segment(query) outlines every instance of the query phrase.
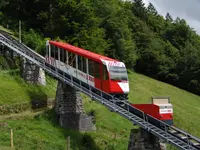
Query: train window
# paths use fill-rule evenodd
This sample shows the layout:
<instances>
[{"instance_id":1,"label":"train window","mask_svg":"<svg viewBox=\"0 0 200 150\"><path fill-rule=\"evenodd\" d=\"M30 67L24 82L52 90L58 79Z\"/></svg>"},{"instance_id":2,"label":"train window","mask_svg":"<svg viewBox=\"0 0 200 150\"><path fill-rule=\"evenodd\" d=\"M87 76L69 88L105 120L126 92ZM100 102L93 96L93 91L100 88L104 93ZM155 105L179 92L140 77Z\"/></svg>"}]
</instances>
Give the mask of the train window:
<instances>
[{"instance_id":1,"label":"train window","mask_svg":"<svg viewBox=\"0 0 200 150\"><path fill-rule=\"evenodd\" d=\"M51 45L51 57L55 58L54 57L55 53L54 55L55 50L54 52L55 46L53 45Z\"/></svg>"},{"instance_id":2,"label":"train window","mask_svg":"<svg viewBox=\"0 0 200 150\"><path fill-rule=\"evenodd\" d=\"M74 68L76 68L76 55L74 53L68 52L68 64Z\"/></svg>"},{"instance_id":3,"label":"train window","mask_svg":"<svg viewBox=\"0 0 200 150\"><path fill-rule=\"evenodd\" d=\"M100 78L100 64L96 62L94 63L95 75L94 75L96 78Z\"/></svg>"},{"instance_id":4,"label":"train window","mask_svg":"<svg viewBox=\"0 0 200 150\"><path fill-rule=\"evenodd\" d=\"M94 71L95 67L94 69L95 65L94 67L94 61L90 60L88 60L89 74L89 75L94 76L94 75L95 69Z\"/></svg>"},{"instance_id":5,"label":"train window","mask_svg":"<svg viewBox=\"0 0 200 150\"><path fill-rule=\"evenodd\" d=\"M110 78L112 80L128 80L128 77L127 72L125 67L114 66L110 66L109 68Z\"/></svg>"},{"instance_id":6,"label":"train window","mask_svg":"<svg viewBox=\"0 0 200 150\"><path fill-rule=\"evenodd\" d=\"M63 62L67 64L67 51L63 49Z\"/></svg>"},{"instance_id":7,"label":"train window","mask_svg":"<svg viewBox=\"0 0 200 150\"><path fill-rule=\"evenodd\" d=\"M86 58L83 57L82 66L83 64L83 72L86 73L87 73L87 67L86 62Z\"/></svg>"},{"instance_id":8,"label":"train window","mask_svg":"<svg viewBox=\"0 0 200 150\"><path fill-rule=\"evenodd\" d=\"M68 52L68 63L71 67L72 65L72 53L70 52Z\"/></svg>"},{"instance_id":9,"label":"train window","mask_svg":"<svg viewBox=\"0 0 200 150\"><path fill-rule=\"evenodd\" d=\"M58 60L58 47L55 46L55 50L54 48L55 52L54 58L57 60Z\"/></svg>"},{"instance_id":10,"label":"train window","mask_svg":"<svg viewBox=\"0 0 200 150\"><path fill-rule=\"evenodd\" d=\"M172 109L172 106L169 106L166 108L171 109Z\"/></svg>"},{"instance_id":11,"label":"train window","mask_svg":"<svg viewBox=\"0 0 200 150\"><path fill-rule=\"evenodd\" d=\"M77 55L78 57L78 70L83 71L83 66L82 63L83 65L83 61L82 58L84 57Z\"/></svg>"},{"instance_id":12,"label":"train window","mask_svg":"<svg viewBox=\"0 0 200 150\"><path fill-rule=\"evenodd\" d=\"M97 78L100 78L100 64L91 60L88 60L89 71L89 75L93 76Z\"/></svg>"},{"instance_id":13,"label":"train window","mask_svg":"<svg viewBox=\"0 0 200 150\"><path fill-rule=\"evenodd\" d=\"M72 65L75 69L76 67L76 63L77 59L76 58L76 54L73 54L72 52L72 60L73 58L72 62L73 60L73 65Z\"/></svg>"},{"instance_id":14,"label":"train window","mask_svg":"<svg viewBox=\"0 0 200 150\"><path fill-rule=\"evenodd\" d=\"M165 109L166 106L160 106L160 109Z\"/></svg>"},{"instance_id":15,"label":"train window","mask_svg":"<svg viewBox=\"0 0 200 150\"><path fill-rule=\"evenodd\" d=\"M103 66L103 80L108 80L108 73L107 68L104 64Z\"/></svg>"},{"instance_id":16,"label":"train window","mask_svg":"<svg viewBox=\"0 0 200 150\"><path fill-rule=\"evenodd\" d=\"M60 49L60 61L63 62L64 62L64 51L61 47Z\"/></svg>"},{"instance_id":17,"label":"train window","mask_svg":"<svg viewBox=\"0 0 200 150\"><path fill-rule=\"evenodd\" d=\"M83 56L78 56L78 69L84 72L85 73L87 73L86 62L86 58L82 57Z\"/></svg>"},{"instance_id":18,"label":"train window","mask_svg":"<svg viewBox=\"0 0 200 150\"><path fill-rule=\"evenodd\" d=\"M165 106L159 106L161 110L162 109L172 109L172 106L171 105L167 105Z\"/></svg>"}]
</instances>

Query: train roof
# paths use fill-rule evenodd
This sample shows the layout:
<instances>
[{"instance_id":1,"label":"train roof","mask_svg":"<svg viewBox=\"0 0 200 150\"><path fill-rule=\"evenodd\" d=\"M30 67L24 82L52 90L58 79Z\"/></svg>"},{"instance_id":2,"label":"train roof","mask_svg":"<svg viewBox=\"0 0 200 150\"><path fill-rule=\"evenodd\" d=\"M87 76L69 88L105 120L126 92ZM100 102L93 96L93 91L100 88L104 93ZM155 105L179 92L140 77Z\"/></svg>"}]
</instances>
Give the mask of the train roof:
<instances>
[{"instance_id":1,"label":"train roof","mask_svg":"<svg viewBox=\"0 0 200 150\"><path fill-rule=\"evenodd\" d=\"M115 61L119 62L119 61L105 56L98 54L95 53L87 50L85 50L81 48L79 48L75 46L73 46L69 44L62 42L53 41L49 41L49 43L56 46L60 48L62 48L68 51L75 53L84 57L86 57L95 61L102 62L101 59L109 61Z\"/></svg>"}]
</instances>

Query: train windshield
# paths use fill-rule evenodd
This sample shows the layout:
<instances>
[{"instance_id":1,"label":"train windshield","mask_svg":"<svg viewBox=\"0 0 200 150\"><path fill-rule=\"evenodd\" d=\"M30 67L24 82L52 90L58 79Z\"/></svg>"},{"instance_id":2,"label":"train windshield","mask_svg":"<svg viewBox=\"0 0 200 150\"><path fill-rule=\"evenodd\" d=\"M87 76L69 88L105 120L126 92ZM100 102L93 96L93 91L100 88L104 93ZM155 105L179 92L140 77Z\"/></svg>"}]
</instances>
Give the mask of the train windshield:
<instances>
[{"instance_id":1,"label":"train windshield","mask_svg":"<svg viewBox=\"0 0 200 150\"><path fill-rule=\"evenodd\" d=\"M109 69L110 75L110 79L113 80L128 80L128 78L127 71L125 67L114 66L110 66Z\"/></svg>"}]
</instances>

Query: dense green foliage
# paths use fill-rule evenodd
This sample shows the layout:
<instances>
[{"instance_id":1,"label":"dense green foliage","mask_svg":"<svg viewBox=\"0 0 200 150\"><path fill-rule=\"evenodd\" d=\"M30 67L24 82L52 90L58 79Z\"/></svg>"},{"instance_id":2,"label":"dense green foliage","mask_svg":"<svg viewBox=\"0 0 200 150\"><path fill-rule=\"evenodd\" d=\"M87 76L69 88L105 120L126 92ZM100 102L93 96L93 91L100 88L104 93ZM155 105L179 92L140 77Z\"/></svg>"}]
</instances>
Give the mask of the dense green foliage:
<instances>
[{"instance_id":1,"label":"dense green foliage","mask_svg":"<svg viewBox=\"0 0 200 150\"><path fill-rule=\"evenodd\" d=\"M200 36L197 35L194 30L189 27L184 19L176 18L174 21L168 12L165 17L160 16L152 4L147 7L146 8L141 0L126 1L118 0L100 0L96 1L90 0L51 0L47 1L37 0L7 0L9 1L2 0L0 3L0 7L2 11L0 14L0 20L2 25L7 26L14 29L18 29L18 20L22 19L23 37L23 41L28 45L44 55L44 38L39 37L49 37L53 39L61 39L67 42L89 50L104 54L110 57L113 57L125 62L128 67L129 68L152 77L175 85L198 94L200 94L200 60L198 59L200 55L199 46L200 48Z\"/></svg>"}]
</instances>

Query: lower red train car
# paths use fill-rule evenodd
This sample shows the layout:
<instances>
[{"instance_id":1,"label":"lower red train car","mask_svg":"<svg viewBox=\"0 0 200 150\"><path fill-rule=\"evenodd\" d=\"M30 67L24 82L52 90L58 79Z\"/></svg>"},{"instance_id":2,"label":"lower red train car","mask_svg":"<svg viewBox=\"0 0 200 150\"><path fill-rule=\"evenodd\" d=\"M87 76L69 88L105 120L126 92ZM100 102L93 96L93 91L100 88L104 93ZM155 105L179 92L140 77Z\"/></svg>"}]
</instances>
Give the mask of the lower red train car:
<instances>
[{"instance_id":1,"label":"lower red train car","mask_svg":"<svg viewBox=\"0 0 200 150\"><path fill-rule=\"evenodd\" d=\"M168 103L169 104L133 104L131 105L142 111L146 114L147 114L153 117L166 123L170 125L173 125L173 111L172 104Z\"/></svg>"}]
</instances>

